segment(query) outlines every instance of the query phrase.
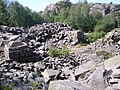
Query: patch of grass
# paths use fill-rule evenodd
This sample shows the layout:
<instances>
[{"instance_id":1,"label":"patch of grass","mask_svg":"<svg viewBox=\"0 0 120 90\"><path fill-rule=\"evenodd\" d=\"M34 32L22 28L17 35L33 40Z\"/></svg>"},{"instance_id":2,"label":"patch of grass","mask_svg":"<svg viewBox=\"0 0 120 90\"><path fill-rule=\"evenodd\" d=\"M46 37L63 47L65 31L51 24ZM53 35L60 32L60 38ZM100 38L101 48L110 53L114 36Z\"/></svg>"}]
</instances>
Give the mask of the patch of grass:
<instances>
[{"instance_id":1,"label":"patch of grass","mask_svg":"<svg viewBox=\"0 0 120 90\"><path fill-rule=\"evenodd\" d=\"M96 32L88 33L87 37L87 41L88 43L93 42L94 42L98 39L102 38L107 34L103 31L99 32Z\"/></svg>"},{"instance_id":2,"label":"patch of grass","mask_svg":"<svg viewBox=\"0 0 120 90\"><path fill-rule=\"evenodd\" d=\"M106 51L98 51L100 52L96 52L97 56L102 56L104 60L105 60L113 56L112 54Z\"/></svg>"},{"instance_id":3,"label":"patch of grass","mask_svg":"<svg viewBox=\"0 0 120 90\"><path fill-rule=\"evenodd\" d=\"M29 84L30 85L34 87L38 87L39 86L39 82L35 81L34 82L30 81Z\"/></svg>"},{"instance_id":4,"label":"patch of grass","mask_svg":"<svg viewBox=\"0 0 120 90\"><path fill-rule=\"evenodd\" d=\"M53 58L54 58L60 55L60 53L58 49L54 47L51 47L48 53L49 56Z\"/></svg>"},{"instance_id":5,"label":"patch of grass","mask_svg":"<svg viewBox=\"0 0 120 90\"><path fill-rule=\"evenodd\" d=\"M66 48L62 48L60 51L60 54L65 56L66 58L68 56L70 51Z\"/></svg>"},{"instance_id":6,"label":"patch of grass","mask_svg":"<svg viewBox=\"0 0 120 90\"><path fill-rule=\"evenodd\" d=\"M64 48L60 49L60 50L54 47L50 48L50 49L48 53L49 56L53 58L58 57L60 55L62 55L66 57L67 56L68 56L70 51L66 48L62 47Z\"/></svg>"},{"instance_id":7,"label":"patch of grass","mask_svg":"<svg viewBox=\"0 0 120 90\"><path fill-rule=\"evenodd\" d=\"M0 85L0 90L13 90L13 88L14 84L12 83L8 85Z\"/></svg>"}]
</instances>

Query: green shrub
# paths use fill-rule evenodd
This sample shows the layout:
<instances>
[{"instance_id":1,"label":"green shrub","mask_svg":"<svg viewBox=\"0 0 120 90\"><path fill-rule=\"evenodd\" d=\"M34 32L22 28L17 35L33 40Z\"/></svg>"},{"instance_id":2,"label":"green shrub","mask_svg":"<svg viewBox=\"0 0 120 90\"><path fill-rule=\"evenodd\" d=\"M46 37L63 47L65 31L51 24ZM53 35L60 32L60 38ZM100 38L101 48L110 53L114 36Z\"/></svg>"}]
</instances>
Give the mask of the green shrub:
<instances>
[{"instance_id":1,"label":"green shrub","mask_svg":"<svg viewBox=\"0 0 120 90\"><path fill-rule=\"evenodd\" d=\"M115 19L114 21L114 17L115 17L113 13L109 13L111 14L106 15L102 20L98 22L94 29L94 31L98 31L96 32L100 31L99 32L101 31L108 32L115 28L116 24Z\"/></svg>"},{"instance_id":2,"label":"green shrub","mask_svg":"<svg viewBox=\"0 0 120 90\"><path fill-rule=\"evenodd\" d=\"M53 58L59 56L60 54L59 50L57 48L53 47L51 47L48 53L49 56Z\"/></svg>"},{"instance_id":3,"label":"green shrub","mask_svg":"<svg viewBox=\"0 0 120 90\"><path fill-rule=\"evenodd\" d=\"M97 52L98 57L99 56L102 56L104 60L105 60L113 56L112 54L106 51L101 51Z\"/></svg>"},{"instance_id":4,"label":"green shrub","mask_svg":"<svg viewBox=\"0 0 120 90\"><path fill-rule=\"evenodd\" d=\"M49 56L53 58L54 58L60 55L64 55L65 57L69 55L69 50L67 48L63 48L59 50L57 48L53 47L51 48L50 49L48 53Z\"/></svg>"},{"instance_id":5,"label":"green shrub","mask_svg":"<svg viewBox=\"0 0 120 90\"><path fill-rule=\"evenodd\" d=\"M38 87L39 86L39 82L36 81L32 82L33 81L29 82L29 86L30 85L34 87Z\"/></svg>"},{"instance_id":6,"label":"green shrub","mask_svg":"<svg viewBox=\"0 0 120 90\"><path fill-rule=\"evenodd\" d=\"M60 50L60 54L65 56L65 57L69 55L69 50L67 48L63 48Z\"/></svg>"},{"instance_id":7,"label":"green shrub","mask_svg":"<svg viewBox=\"0 0 120 90\"><path fill-rule=\"evenodd\" d=\"M0 85L0 90L12 90L14 85L12 83L8 85Z\"/></svg>"},{"instance_id":8,"label":"green shrub","mask_svg":"<svg viewBox=\"0 0 120 90\"><path fill-rule=\"evenodd\" d=\"M105 32L101 31L102 32L97 32L89 33L87 36L87 42L94 42L98 39L103 37L107 34Z\"/></svg>"}]
</instances>

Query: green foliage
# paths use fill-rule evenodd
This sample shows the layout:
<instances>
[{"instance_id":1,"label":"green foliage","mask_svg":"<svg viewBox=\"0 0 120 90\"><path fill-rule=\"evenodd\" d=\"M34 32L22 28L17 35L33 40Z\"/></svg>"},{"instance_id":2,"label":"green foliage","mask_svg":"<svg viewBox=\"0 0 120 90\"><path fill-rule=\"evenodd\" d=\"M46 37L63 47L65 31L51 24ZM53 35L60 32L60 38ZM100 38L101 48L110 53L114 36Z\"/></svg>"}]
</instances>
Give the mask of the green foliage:
<instances>
[{"instance_id":1,"label":"green foliage","mask_svg":"<svg viewBox=\"0 0 120 90\"><path fill-rule=\"evenodd\" d=\"M108 32L112 30L114 27L115 29L116 23L117 22L115 22L113 13L110 14L106 16L100 21L98 23L95 27L94 30L97 31L101 31Z\"/></svg>"},{"instance_id":2,"label":"green foliage","mask_svg":"<svg viewBox=\"0 0 120 90\"><path fill-rule=\"evenodd\" d=\"M0 0L0 23L2 24L6 24L7 16L6 18L7 12L6 10L7 6L7 1L5 0Z\"/></svg>"},{"instance_id":3,"label":"green foliage","mask_svg":"<svg viewBox=\"0 0 120 90\"><path fill-rule=\"evenodd\" d=\"M48 53L49 56L53 58L56 57L60 55L60 51L56 48L55 47L51 47Z\"/></svg>"},{"instance_id":4,"label":"green foliage","mask_svg":"<svg viewBox=\"0 0 120 90\"><path fill-rule=\"evenodd\" d=\"M38 87L39 86L39 82L37 81L30 81L29 84L30 85L34 87Z\"/></svg>"},{"instance_id":5,"label":"green foliage","mask_svg":"<svg viewBox=\"0 0 120 90\"><path fill-rule=\"evenodd\" d=\"M115 16L116 16L117 28L120 28L120 13L116 13Z\"/></svg>"},{"instance_id":6,"label":"green foliage","mask_svg":"<svg viewBox=\"0 0 120 90\"><path fill-rule=\"evenodd\" d=\"M69 19L68 21L71 26L76 29L81 29L86 32L93 31L95 21L92 15L89 14L89 8L88 4L83 4L82 6L74 5L70 8L70 12Z\"/></svg>"},{"instance_id":7,"label":"green foliage","mask_svg":"<svg viewBox=\"0 0 120 90\"><path fill-rule=\"evenodd\" d=\"M1 24L5 24L9 26L18 26L29 27L35 24L40 24L44 22L63 22L67 23L72 27L75 29L80 29L86 32L94 32L92 31L100 32L102 31L107 32L112 31L110 30L117 27L118 29L120 26L120 18L119 20L120 13L111 13L103 17L102 15L103 14L98 11L96 11L92 13L90 13L90 6L87 1L88 0L83 0L83 2L76 4L72 4L70 1L70 0L61 1L55 4L55 8L53 10L42 12L36 12L32 11L27 7L25 7L18 2L17 1L13 1L8 3L9 0L0 0L0 22Z\"/></svg>"},{"instance_id":8,"label":"green foliage","mask_svg":"<svg viewBox=\"0 0 120 90\"><path fill-rule=\"evenodd\" d=\"M62 48L60 51L60 54L65 56L66 58L68 56L70 51L66 48Z\"/></svg>"},{"instance_id":9,"label":"green foliage","mask_svg":"<svg viewBox=\"0 0 120 90\"><path fill-rule=\"evenodd\" d=\"M116 27L120 28L120 20L118 20L118 26Z\"/></svg>"},{"instance_id":10,"label":"green foliage","mask_svg":"<svg viewBox=\"0 0 120 90\"><path fill-rule=\"evenodd\" d=\"M7 85L0 85L0 90L13 90L13 86L14 86L12 82L11 84Z\"/></svg>"},{"instance_id":11,"label":"green foliage","mask_svg":"<svg viewBox=\"0 0 120 90\"><path fill-rule=\"evenodd\" d=\"M69 50L67 48L63 48L59 50L57 48L53 47L51 47L48 53L49 56L53 58L57 57L57 56L61 55L65 56L65 57L69 55Z\"/></svg>"},{"instance_id":12,"label":"green foliage","mask_svg":"<svg viewBox=\"0 0 120 90\"><path fill-rule=\"evenodd\" d=\"M95 23L97 23L103 19L102 13L99 12L99 11L94 11L93 13L91 13L91 15L95 21ZM96 24L95 24L96 25Z\"/></svg>"},{"instance_id":13,"label":"green foliage","mask_svg":"<svg viewBox=\"0 0 120 90\"><path fill-rule=\"evenodd\" d=\"M107 34L105 32L101 31L102 32L98 32L88 33L87 38L87 42L94 42L98 39L103 37Z\"/></svg>"},{"instance_id":14,"label":"green foliage","mask_svg":"<svg viewBox=\"0 0 120 90\"><path fill-rule=\"evenodd\" d=\"M99 56L102 56L104 60L105 60L113 56L112 54L106 51L101 51L97 52L98 57Z\"/></svg>"},{"instance_id":15,"label":"green foliage","mask_svg":"<svg viewBox=\"0 0 120 90\"><path fill-rule=\"evenodd\" d=\"M43 21L42 17L38 14L40 13L33 12L27 7L22 7L24 6L19 3L20 2L14 1L16 2L11 2L8 7L7 14L8 12L8 18L9 16L8 21L8 25L11 26L18 26L16 27L21 26L28 27L33 25L36 24L44 22Z\"/></svg>"},{"instance_id":16,"label":"green foliage","mask_svg":"<svg viewBox=\"0 0 120 90\"><path fill-rule=\"evenodd\" d=\"M58 15L60 19L60 22L63 22L68 18L69 14L69 8L62 8L60 11L60 13Z\"/></svg>"}]
</instances>

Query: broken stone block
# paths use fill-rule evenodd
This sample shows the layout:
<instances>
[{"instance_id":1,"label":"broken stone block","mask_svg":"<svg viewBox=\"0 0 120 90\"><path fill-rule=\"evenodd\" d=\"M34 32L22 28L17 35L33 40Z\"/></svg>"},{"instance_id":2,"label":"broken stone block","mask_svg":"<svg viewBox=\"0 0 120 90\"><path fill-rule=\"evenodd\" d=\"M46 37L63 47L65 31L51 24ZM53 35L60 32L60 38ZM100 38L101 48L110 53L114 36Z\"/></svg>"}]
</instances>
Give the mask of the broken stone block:
<instances>
[{"instance_id":1,"label":"broken stone block","mask_svg":"<svg viewBox=\"0 0 120 90\"><path fill-rule=\"evenodd\" d=\"M46 69L45 68L44 72L41 73L45 79L45 83L46 82L51 79L55 79L53 78L60 72L58 70Z\"/></svg>"},{"instance_id":2,"label":"broken stone block","mask_svg":"<svg viewBox=\"0 0 120 90\"><path fill-rule=\"evenodd\" d=\"M59 80L57 81L51 81L49 86L48 90L93 90L91 88L86 85L83 85L78 82L72 82L68 80Z\"/></svg>"},{"instance_id":3,"label":"broken stone block","mask_svg":"<svg viewBox=\"0 0 120 90\"><path fill-rule=\"evenodd\" d=\"M104 67L102 66L98 67L93 73L92 75L91 73L91 75L88 79L86 84L90 86L93 90L103 90L108 86L108 82L105 80L107 79L103 77L103 73Z\"/></svg>"},{"instance_id":4,"label":"broken stone block","mask_svg":"<svg viewBox=\"0 0 120 90\"><path fill-rule=\"evenodd\" d=\"M120 55L116 55L118 56L115 56L111 58L104 61L104 65L106 70L115 69L119 67L120 65Z\"/></svg>"},{"instance_id":5,"label":"broken stone block","mask_svg":"<svg viewBox=\"0 0 120 90\"><path fill-rule=\"evenodd\" d=\"M91 61L87 63L79 66L79 68L75 69L75 76L77 76L81 74L91 70L95 68L95 62Z\"/></svg>"},{"instance_id":6,"label":"broken stone block","mask_svg":"<svg viewBox=\"0 0 120 90\"><path fill-rule=\"evenodd\" d=\"M120 78L120 69L114 69L112 75L113 78Z\"/></svg>"},{"instance_id":7,"label":"broken stone block","mask_svg":"<svg viewBox=\"0 0 120 90\"><path fill-rule=\"evenodd\" d=\"M62 70L63 72L66 76L71 74L72 72L73 74L73 70L69 70L69 67L64 68Z\"/></svg>"},{"instance_id":8,"label":"broken stone block","mask_svg":"<svg viewBox=\"0 0 120 90\"><path fill-rule=\"evenodd\" d=\"M84 33L80 30L75 30L73 31L68 31L66 32L71 41L75 44L76 44L81 41L84 41L85 39Z\"/></svg>"}]
</instances>

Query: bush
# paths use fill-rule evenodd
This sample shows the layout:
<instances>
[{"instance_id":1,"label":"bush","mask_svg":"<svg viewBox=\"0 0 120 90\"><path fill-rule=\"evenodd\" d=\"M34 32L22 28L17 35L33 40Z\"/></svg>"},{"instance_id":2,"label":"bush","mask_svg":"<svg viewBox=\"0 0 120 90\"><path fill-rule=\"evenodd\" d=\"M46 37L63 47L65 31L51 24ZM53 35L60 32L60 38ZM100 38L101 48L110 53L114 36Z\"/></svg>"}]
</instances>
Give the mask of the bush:
<instances>
[{"instance_id":1,"label":"bush","mask_svg":"<svg viewBox=\"0 0 120 90\"><path fill-rule=\"evenodd\" d=\"M101 51L97 52L98 57L99 56L102 56L104 60L105 60L113 56L112 54L106 51Z\"/></svg>"},{"instance_id":2,"label":"bush","mask_svg":"<svg viewBox=\"0 0 120 90\"><path fill-rule=\"evenodd\" d=\"M98 22L94 29L94 31L99 31L100 32L101 31L108 32L115 28L116 24L116 23L114 19L114 15L115 14L111 13L107 15L102 19L102 20Z\"/></svg>"},{"instance_id":3,"label":"bush","mask_svg":"<svg viewBox=\"0 0 120 90\"><path fill-rule=\"evenodd\" d=\"M60 54L59 50L57 48L53 47L51 47L48 53L49 56L53 58L59 56Z\"/></svg>"},{"instance_id":4,"label":"bush","mask_svg":"<svg viewBox=\"0 0 120 90\"><path fill-rule=\"evenodd\" d=\"M69 50L67 48L63 48L60 50L60 54L65 56L65 57L69 55Z\"/></svg>"},{"instance_id":5,"label":"bush","mask_svg":"<svg viewBox=\"0 0 120 90\"><path fill-rule=\"evenodd\" d=\"M51 48L50 49L48 53L49 56L53 58L54 58L60 55L64 55L65 57L69 55L69 50L67 48L63 48L60 50L56 49L58 48L53 47Z\"/></svg>"},{"instance_id":6,"label":"bush","mask_svg":"<svg viewBox=\"0 0 120 90\"><path fill-rule=\"evenodd\" d=\"M87 36L87 42L89 43L90 42L94 42L98 39L103 37L107 34L103 31L99 32L97 32L89 33Z\"/></svg>"},{"instance_id":7,"label":"bush","mask_svg":"<svg viewBox=\"0 0 120 90\"><path fill-rule=\"evenodd\" d=\"M12 90L14 85L12 84L8 84L10 85L0 85L0 90Z\"/></svg>"},{"instance_id":8,"label":"bush","mask_svg":"<svg viewBox=\"0 0 120 90\"><path fill-rule=\"evenodd\" d=\"M39 86L39 82L36 81L32 82L30 80L29 85L30 85L34 87L38 87Z\"/></svg>"}]
</instances>

